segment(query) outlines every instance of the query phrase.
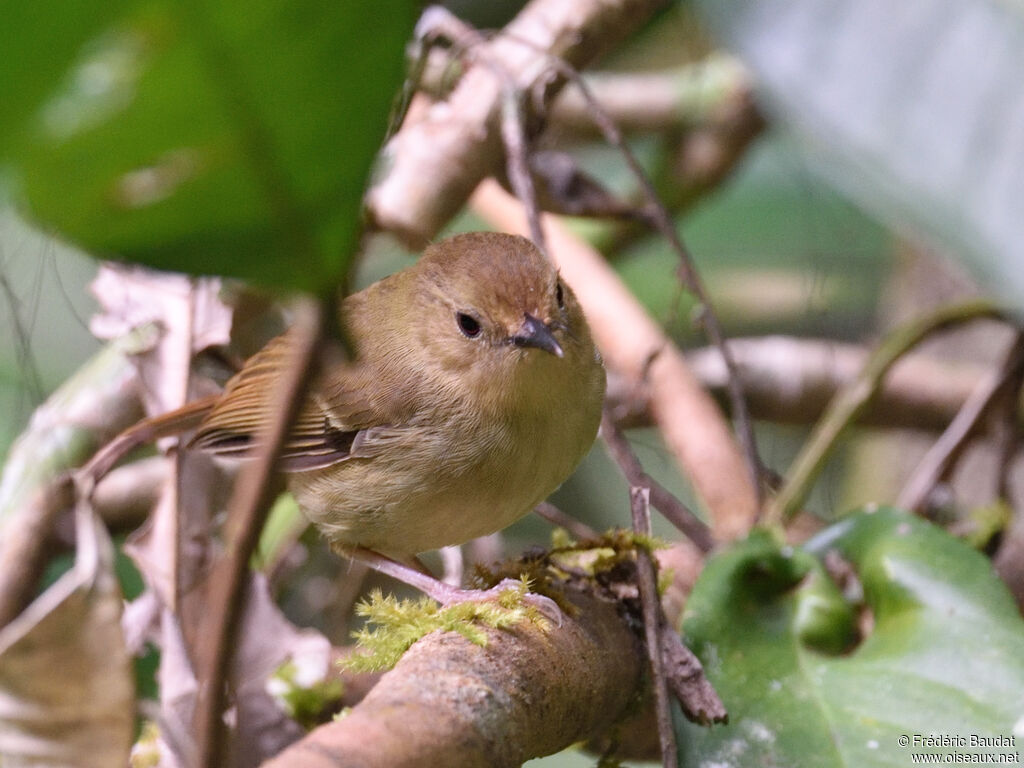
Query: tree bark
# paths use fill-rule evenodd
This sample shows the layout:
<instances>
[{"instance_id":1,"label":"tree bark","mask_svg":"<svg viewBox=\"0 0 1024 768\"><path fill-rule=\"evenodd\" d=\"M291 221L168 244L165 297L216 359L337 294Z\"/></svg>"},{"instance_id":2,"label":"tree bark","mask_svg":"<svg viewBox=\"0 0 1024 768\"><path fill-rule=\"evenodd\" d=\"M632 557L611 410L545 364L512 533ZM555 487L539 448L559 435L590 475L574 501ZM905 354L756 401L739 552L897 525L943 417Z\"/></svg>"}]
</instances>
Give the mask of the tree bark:
<instances>
[{"instance_id":1,"label":"tree bark","mask_svg":"<svg viewBox=\"0 0 1024 768\"><path fill-rule=\"evenodd\" d=\"M265 764L265 768L395 768L433 766L452 768L510 768L534 757L551 754L607 728L631 710L643 685L642 658L636 639L611 602L575 591L566 595L579 610L575 616L566 615L561 625L544 629L528 623L509 631L489 630L487 647L476 646L456 633L433 633L419 640L349 715L319 728Z\"/></svg>"},{"instance_id":2,"label":"tree bark","mask_svg":"<svg viewBox=\"0 0 1024 768\"><path fill-rule=\"evenodd\" d=\"M504 158L499 122L503 99L511 93L522 94L522 106L527 123L534 121L563 85L563 79L549 66L548 55L560 58L580 69L631 35L665 0L533 0L495 38L471 48L467 55L471 64L447 100L430 104L424 97L414 100L405 123L384 150L387 174L371 188L367 198L367 211L377 226L392 233L412 248L422 248L458 211L481 180L498 169Z\"/></svg>"}]
</instances>

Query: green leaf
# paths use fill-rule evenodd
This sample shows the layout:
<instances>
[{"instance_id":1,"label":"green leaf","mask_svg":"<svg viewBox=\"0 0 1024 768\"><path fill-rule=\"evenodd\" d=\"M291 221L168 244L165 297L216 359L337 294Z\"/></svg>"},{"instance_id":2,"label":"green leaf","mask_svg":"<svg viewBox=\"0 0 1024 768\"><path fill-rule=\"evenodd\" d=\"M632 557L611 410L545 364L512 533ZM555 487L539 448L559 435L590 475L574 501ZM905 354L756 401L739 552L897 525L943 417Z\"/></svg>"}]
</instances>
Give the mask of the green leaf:
<instances>
[{"instance_id":1,"label":"green leaf","mask_svg":"<svg viewBox=\"0 0 1024 768\"><path fill-rule=\"evenodd\" d=\"M0 82L11 82L20 97L16 130L0 131L0 154L11 164L14 193L29 204L31 215L97 254L133 260L177 271L234 275L281 287L322 290L338 283L357 242L363 191L403 69L403 49L411 30L415 4L410 0L383 0L374 4L313 0L215 1L165 0L122 2L92 13L80 35L69 29L83 14L69 14L58 0L40 0L27 12L5 20L5 35L18 42L18 50L56 51L56 58L66 64L58 81L50 67L36 79L9 49L0 62ZM31 23L43 15L50 25Z\"/></svg>"},{"instance_id":2,"label":"green leaf","mask_svg":"<svg viewBox=\"0 0 1024 768\"><path fill-rule=\"evenodd\" d=\"M291 493L283 493L276 500L270 510L260 535L252 560L252 569L269 571L278 563L278 559L298 538L307 527L309 523L300 510L298 505Z\"/></svg>"},{"instance_id":3,"label":"green leaf","mask_svg":"<svg viewBox=\"0 0 1024 768\"><path fill-rule=\"evenodd\" d=\"M4 105L0 113L0 147L5 146L10 137L59 83L82 46L121 12L126 3L117 0L99 3L82 2L61 4L58 23L54 14L58 7L56 2L6 3L3 8L4 23L0 25L0 50L5 51L0 63L0 83L4 83L3 94Z\"/></svg>"},{"instance_id":4,"label":"green leaf","mask_svg":"<svg viewBox=\"0 0 1024 768\"><path fill-rule=\"evenodd\" d=\"M1019 173L1024 119L1024 3L1001 0L935 0L931 2L897 3L873 0L698 0L696 4L718 37L752 68L767 107L801 138L810 165L876 215L902 231L912 224L921 234L975 260L993 289L1020 308L1024 287L1024 240L1019 233L1024 174Z\"/></svg>"},{"instance_id":5,"label":"green leaf","mask_svg":"<svg viewBox=\"0 0 1024 768\"><path fill-rule=\"evenodd\" d=\"M709 561L689 600L683 624L688 643L694 648L730 712L730 724L706 730L678 721L681 765L791 766L795 768L907 766L913 753L1016 753L1017 747L971 746L971 736L1011 737L1024 713L1024 625L1013 601L983 556L934 526L897 510L883 509L873 513L859 512L825 531L801 549L786 548L760 532ZM831 549L854 567L875 625L859 645L850 650L854 613L823 569L820 559ZM963 743L936 749L912 740L932 734L964 739Z\"/></svg>"}]
</instances>

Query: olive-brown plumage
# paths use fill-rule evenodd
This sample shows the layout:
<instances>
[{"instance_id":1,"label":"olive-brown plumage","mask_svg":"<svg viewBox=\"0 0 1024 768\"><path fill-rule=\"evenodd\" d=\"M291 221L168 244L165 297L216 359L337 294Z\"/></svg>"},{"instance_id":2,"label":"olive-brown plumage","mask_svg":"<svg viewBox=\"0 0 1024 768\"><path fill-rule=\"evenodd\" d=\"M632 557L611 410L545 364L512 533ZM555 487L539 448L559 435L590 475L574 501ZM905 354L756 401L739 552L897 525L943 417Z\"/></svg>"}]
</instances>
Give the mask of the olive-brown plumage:
<instances>
[{"instance_id":1,"label":"olive-brown plumage","mask_svg":"<svg viewBox=\"0 0 1024 768\"><path fill-rule=\"evenodd\" d=\"M343 312L356 360L327 367L315 382L281 457L290 487L303 510L331 541L343 547L366 547L407 563L418 552L459 543L503 528L526 513L564 481L590 447L598 427L606 378L579 303L548 260L525 238L496 233L473 233L452 237L428 248L418 263L345 299ZM289 360L287 333L256 354L228 384L223 396L199 427L192 444L224 455L243 455L272 408L273 381Z\"/></svg>"}]
</instances>

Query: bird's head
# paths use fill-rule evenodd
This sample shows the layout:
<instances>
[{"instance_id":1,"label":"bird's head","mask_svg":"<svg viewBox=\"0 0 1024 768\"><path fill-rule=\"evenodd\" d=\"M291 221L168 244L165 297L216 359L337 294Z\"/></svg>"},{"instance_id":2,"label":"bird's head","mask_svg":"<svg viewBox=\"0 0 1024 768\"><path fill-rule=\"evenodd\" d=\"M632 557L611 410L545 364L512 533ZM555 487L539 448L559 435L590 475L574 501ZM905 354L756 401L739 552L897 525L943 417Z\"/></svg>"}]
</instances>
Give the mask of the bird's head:
<instances>
[{"instance_id":1,"label":"bird's head","mask_svg":"<svg viewBox=\"0 0 1024 768\"><path fill-rule=\"evenodd\" d=\"M577 299L549 260L529 240L515 235L481 232L458 235L428 247L416 268L417 292L424 298L424 343L446 368L489 376L517 377L525 370L538 369L555 374L570 375L582 356L594 355L588 327Z\"/></svg>"}]
</instances>

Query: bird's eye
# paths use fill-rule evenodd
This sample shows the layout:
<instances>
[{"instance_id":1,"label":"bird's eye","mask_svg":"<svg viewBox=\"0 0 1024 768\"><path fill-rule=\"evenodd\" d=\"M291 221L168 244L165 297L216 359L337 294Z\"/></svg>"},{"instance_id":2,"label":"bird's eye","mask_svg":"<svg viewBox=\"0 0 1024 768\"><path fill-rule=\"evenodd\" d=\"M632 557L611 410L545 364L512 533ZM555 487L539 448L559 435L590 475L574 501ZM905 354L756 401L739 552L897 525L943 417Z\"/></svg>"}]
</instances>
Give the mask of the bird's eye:
<instances>
[{"instance_id":1,"label":"bird's eye","mask_svg":"<svg viewBox=\"0 0 1024 768\"><path fill-rule=\"evenodd\" d=\"M458 326L461 332L468 338L475 338L480 334L481 330L480 324L475 318L468 314L464 313L457 313L456 317Z\"/></svg>"},{"instance_id":2,"label":"bird's eye","mask_svg":"<svg viewBox=\"0 0 1024 768\"><path fill-rule=\"evenodd\" d=\"M556 298L557 304L560 309L564 309L564 292L563 287L560 281L556 285Z\"/></svg>"}]
</instances>

